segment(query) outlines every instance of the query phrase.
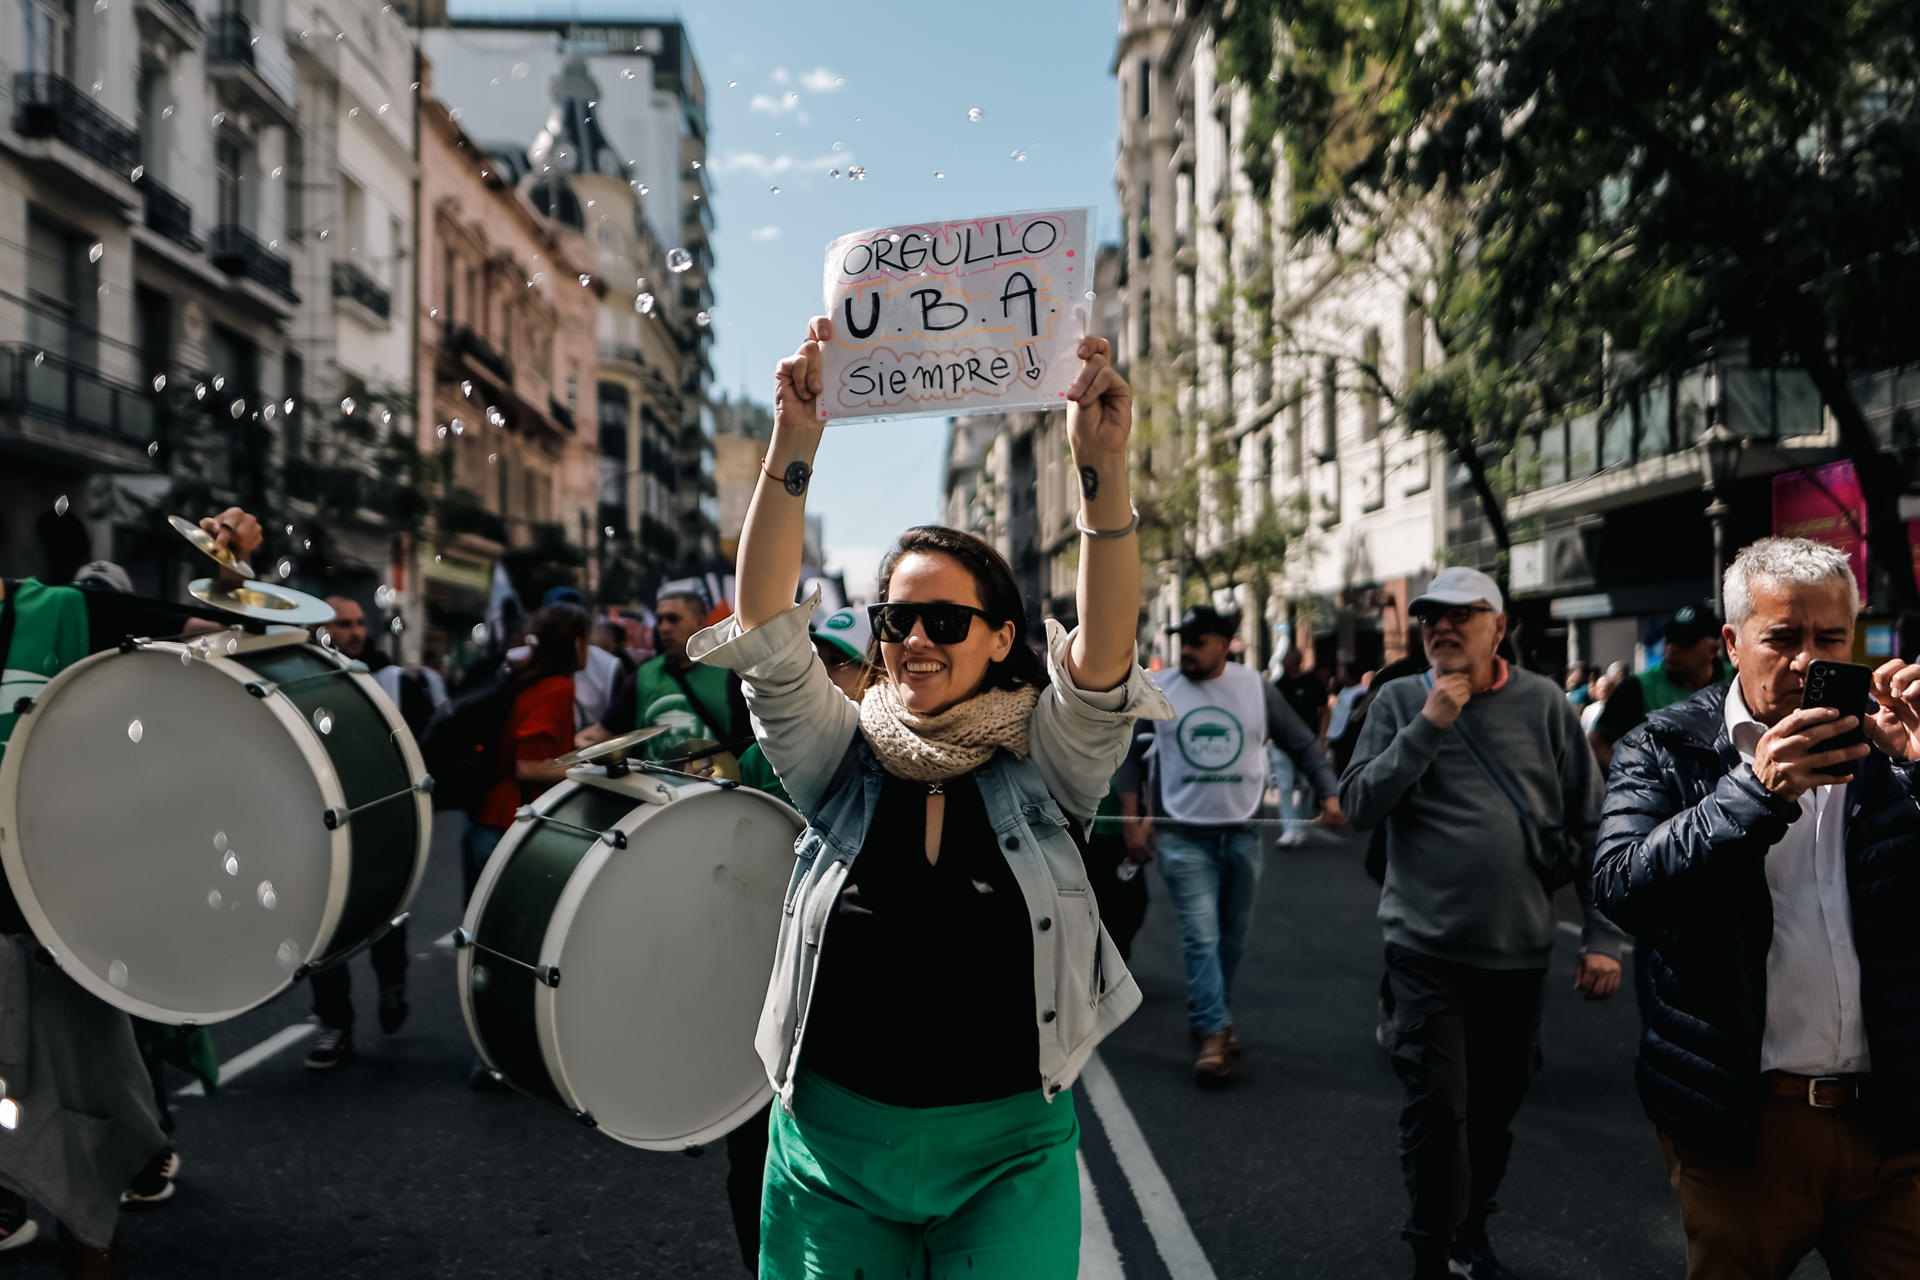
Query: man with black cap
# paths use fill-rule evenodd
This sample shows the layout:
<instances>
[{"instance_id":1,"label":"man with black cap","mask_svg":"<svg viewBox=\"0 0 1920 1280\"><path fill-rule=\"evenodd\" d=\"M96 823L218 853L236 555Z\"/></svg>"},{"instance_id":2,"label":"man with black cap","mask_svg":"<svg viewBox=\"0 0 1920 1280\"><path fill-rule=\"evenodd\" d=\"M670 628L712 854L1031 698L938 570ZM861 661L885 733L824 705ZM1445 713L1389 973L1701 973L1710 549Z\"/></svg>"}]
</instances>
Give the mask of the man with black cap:
<instances>
[{"instance_id":1,"label":"man with black cap","mask_svg":"<svg viewBox=\"0 0 1920 1280\"><path fill-rule=\"evenodd\" d=\"M1665 625L1663 662L1618 683L1588 737L1604 771L1610 764L1615 744L1651 713L1690 699L1698 691L1725 678L1720 658L1723 648L1722 623L1708 610L1689 605L1677 610Z\"/></svg>"},{"instance_id":2,"label":"man with black cap","mask_svg":"<svg viewBox=\"0 0 1920 1280\"><path fill-rule=\"evenodd\" d=\"M1180 921L1191 1034L1199 1046L1194 1075L1202 1088L1223 1085L1231 1076L1231 1057L1240 1051L1229 1013L1234 976L1243 954L1266 843L1252 820L1267 788L1266 746L1269 740L1289 755L1319 795L1323 819L1340 821L1336 778L1313 728L1302 722L1276 688L1247 666L1227 660L1240 620L1199 605L1187 611L1175 629L1180 638L1179 670L1155 676L1175 709L1176 723L1157 732L1149 757L1158 785L1157 819L1128 823L1124 834L1134 861L1148 861L1156 843L1162 874ZM1141 811L1136 797L1122 800L1123 813Z\"/></svg>"}]
</instances>

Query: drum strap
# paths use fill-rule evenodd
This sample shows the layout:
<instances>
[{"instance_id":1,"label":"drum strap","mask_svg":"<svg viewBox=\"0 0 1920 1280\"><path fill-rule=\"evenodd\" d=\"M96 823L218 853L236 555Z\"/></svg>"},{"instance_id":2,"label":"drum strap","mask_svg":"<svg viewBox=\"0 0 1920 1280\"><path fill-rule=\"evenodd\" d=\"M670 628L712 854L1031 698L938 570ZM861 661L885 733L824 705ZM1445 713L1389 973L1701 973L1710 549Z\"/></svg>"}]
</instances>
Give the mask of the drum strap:
<instances>
[{"instance_id":1,"label":"drum strap","mask_svg":"<svg viewBox=\"0 0 1920 1280\"><path fill-rule=\"evenodd\" d=\"M668 672L679 686L691 705L726 751L737 752L753 741L751 734L739 739L734 738L736 723L731 715L724 721L716 719L697 695L683 673L668 666ZM729 671L729 702L731 703L737 678Z\"/></svg>"}]
</instances>

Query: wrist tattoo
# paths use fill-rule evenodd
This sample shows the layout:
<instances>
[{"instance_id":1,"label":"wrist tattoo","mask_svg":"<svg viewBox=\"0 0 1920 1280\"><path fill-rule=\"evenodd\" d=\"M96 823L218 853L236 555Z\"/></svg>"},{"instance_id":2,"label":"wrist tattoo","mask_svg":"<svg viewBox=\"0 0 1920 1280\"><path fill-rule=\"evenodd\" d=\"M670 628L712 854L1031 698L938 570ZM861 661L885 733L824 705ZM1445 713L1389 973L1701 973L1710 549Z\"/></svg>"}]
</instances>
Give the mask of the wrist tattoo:
<instances>
[{"instance_id":1,"label":"wrist tattoo","mask_svg":"<svg viewBox=\"0 0 1920 1280\"><path fill-rule=\"evenodd\" d=\"M1079 472L1083 496L1084 500L1091 501L1097 497L1099 487L1099 478L1096 469L1091 466L1080 466Z\"/></svg>"},{"instance_id":2,"label":"wrist tattoo","mask_svg":"<svg viewBox=\"0 0 1920 1280\"><path fill-rule=\"evenodd\" d=\"M793 496L801 496L807 489L812 471L811 467L804 461L795 460L785 470L782 482L787 492Z\"/></svg>"}]
</instances>

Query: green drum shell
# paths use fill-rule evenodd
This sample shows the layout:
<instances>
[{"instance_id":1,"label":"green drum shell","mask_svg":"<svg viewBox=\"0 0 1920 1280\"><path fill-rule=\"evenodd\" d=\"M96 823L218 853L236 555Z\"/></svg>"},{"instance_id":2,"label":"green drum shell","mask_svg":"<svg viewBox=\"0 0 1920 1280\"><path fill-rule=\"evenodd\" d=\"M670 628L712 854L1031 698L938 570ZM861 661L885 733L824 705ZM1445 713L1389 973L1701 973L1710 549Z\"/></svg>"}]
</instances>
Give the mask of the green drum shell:
<instances>
[{"instance_id":1,"label":"green drum shell","mask_svg":"<svg viewBox=\"0 0 1920 1280\"><path fill-rule=\"evenodd\" d=\"M234 654L231 660L257 673L295 707L310 726L336 773L346 808L351 810L413 787L418 766L401 743L408 733L373 700L385 698L378 690L368 690L324 652L305 644ZM338 921L310 963L318 966L349 952L384 929L409 904L423 861L421 850L429 834L424 797L415 793L354 813L344 827L350 850L350 880ZM321 733L315 716L324 710L331 730Z\"/></svg>"},{"instance_id":2,"label":"green drum shell","mask_svg":"<svg viewBox=\"0 0 1920 1280\"><path fill-rule=\"evenodd\" d=\"M503 861L473 933L477 950L469 952L463 978L476 1042L488 1064L525 1092L557 1103L562 1101L544 1060L537 1021L536 988L543 944L556 907L572 876L598 840L545 822L522 821L492 856ZM535 806L548 817L596 832L614 828L641 803L631 796L589 785L564 782L552 801ZM473 982L474 966L485 971L483 982Z\"/></svg>"}]
</instances>

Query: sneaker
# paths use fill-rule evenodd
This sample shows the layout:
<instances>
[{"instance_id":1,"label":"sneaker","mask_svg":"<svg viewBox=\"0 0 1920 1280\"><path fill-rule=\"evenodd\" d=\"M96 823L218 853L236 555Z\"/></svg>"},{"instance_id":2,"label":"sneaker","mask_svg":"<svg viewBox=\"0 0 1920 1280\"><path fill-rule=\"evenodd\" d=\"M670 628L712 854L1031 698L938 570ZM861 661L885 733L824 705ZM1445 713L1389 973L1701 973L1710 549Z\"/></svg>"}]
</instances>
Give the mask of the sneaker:
<instances>
[{"instance_id":1,"label":"sneaker","mask_svg":"<svg viewBox=\"0 0 1920 1280\"><path fill-rule=\"evenodd\" d=\"M170 1200L175 1193L174 1177L181 1166L180 1158L170 1149L163 1149L135 1177L129 1189L121 1193L120 1202L123 1207L155 1205Z\"/></svg>"},{"instance_id":2,"label":"sneaker","mask_svg":"<svg viewBox=\"0 0 1920 1280\"><path fill-rule=\"evenodd\" d=\"M305 1060L307 1070L319 1072L332 1071L353 1061L355 1055L351 1032L344 1029L324 1027L316 1044Z\"/></svg>"},{"instance_id":3,"label":"sneaker","mask_svg":"<svg viewBox=\"0 0 1920 1280\"><path fill-rule=\"evenodd\" d=\"M407 1018L409 1011L404 985L393 984L382 987L379 997L378 1010L378 1020L383 1033L390 1034L396 1032Z\"/></svg>"},{"instance_id":4,"label":"sneaker","mask_svg":"<svg viewBox=\"0 0 1920 1280\"><path fill-rule=\"evenodd\" d=\"M1448 1266L1452 1276L1465 1280L1518 1280L1517 1275L1499 1261L1484 1233L1455 1241L1449 1255Z\"/></svg>"},{"instance_id":5,"label":"sneaker","mask_svg":"<svg viewBox=\"0 0 1920 1280\"><path fill-rule=\"evenodd\" d=\"M1229 1031L1224 1030L1204 1036L1194 1066L1196 1084L1203 1088L1217 1088L1225 1085L1231 1076Z\"/></svg>"}]
</instances>

